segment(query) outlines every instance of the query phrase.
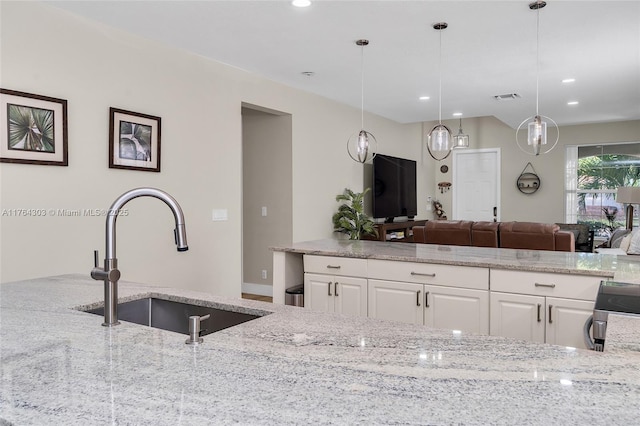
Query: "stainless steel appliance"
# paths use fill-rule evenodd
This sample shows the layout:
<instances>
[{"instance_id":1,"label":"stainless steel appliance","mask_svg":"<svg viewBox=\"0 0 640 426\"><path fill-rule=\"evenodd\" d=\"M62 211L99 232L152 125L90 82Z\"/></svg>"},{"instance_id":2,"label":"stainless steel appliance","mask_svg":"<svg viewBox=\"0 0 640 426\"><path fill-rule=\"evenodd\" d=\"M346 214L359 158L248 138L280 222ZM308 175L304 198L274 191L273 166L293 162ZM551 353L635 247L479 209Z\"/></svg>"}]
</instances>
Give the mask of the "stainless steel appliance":
<instances>
[{"instance_id":1,"label":"stainless steel appliance","mask_svg":"<svg viewBox=\"0 0 640 426\"><path fill-rule=\"evenodd\" d=\"M597 351L603 351L607 332L607 324L609 313L613 313L640 316L640 284L609 281L602 281L599 288L595 303L593 315L586 321L584 328L584 336L586 345L591 349Z\"/></svg>"}]
</instances>

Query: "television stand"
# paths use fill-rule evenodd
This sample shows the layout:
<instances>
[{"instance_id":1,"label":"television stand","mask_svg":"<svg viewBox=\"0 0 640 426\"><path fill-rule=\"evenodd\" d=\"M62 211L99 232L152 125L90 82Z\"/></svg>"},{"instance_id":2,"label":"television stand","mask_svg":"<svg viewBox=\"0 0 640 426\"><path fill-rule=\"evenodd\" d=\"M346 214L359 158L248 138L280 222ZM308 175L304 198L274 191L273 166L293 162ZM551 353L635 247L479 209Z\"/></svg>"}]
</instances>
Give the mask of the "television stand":
<instances>
[{"instance_id":1,"label":"television stand","mask_svg":"<svg viewBox=\"0 0 640 426\"><path fill-rule=\"evenodd\" d=\"M385 242L385 241L392 242L413 242L413 232L412 230L413 226L424 226L428 220L409 220L409 221L386 223L379 223L374 226L378 232L378 237L372 236L362 236L363 239L380 241Z\"/></svg>"}]
</instances>

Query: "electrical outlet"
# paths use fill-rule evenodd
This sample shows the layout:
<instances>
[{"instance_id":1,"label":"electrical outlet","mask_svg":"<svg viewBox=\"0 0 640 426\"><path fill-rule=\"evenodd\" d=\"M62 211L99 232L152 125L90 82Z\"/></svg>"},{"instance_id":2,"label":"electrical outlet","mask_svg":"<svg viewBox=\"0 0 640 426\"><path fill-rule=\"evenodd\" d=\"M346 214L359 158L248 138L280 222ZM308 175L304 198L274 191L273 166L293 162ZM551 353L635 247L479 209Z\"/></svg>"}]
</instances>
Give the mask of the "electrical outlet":
<instances>
[{"instance_id":1,"label":"electrical outlet","mask_svg":"<svg viewBox=\"0 0 640 426\"><path fill-rule=\"evenodd\" d=\"M267 270L262 270L261 274L262 278L263 279L267 279Z\"/></svg>"},{"instance_id":2,"label":"electrical outlet","mask_svg":"<svg viewBox=\"0 0 640 426\"><path fill-rule=\"evenodd\" d=\"M264 217L268 216L267 215L267 207L265 206L264 205L261 209L261 215Z\"/></svg>"}]
</instances>

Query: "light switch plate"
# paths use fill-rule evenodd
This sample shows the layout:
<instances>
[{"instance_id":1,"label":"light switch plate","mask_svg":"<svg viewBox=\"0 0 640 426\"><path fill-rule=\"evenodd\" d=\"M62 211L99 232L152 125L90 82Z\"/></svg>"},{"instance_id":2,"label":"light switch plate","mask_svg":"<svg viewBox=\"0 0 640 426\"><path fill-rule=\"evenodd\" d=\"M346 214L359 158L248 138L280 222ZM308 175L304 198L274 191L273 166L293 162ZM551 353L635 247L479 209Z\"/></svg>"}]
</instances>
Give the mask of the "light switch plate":
<instances>
[{"instance_id":1,"label":"light switch plate","mask_svg":"<svg viewBox=\"0 0 640 426\"><path fill-rule=\"evenodd\" d=\"M212 220L215 221L224 221L228 220L228 213L227 209L214 209L212 213Z\"/></svg>"}]
</instances>

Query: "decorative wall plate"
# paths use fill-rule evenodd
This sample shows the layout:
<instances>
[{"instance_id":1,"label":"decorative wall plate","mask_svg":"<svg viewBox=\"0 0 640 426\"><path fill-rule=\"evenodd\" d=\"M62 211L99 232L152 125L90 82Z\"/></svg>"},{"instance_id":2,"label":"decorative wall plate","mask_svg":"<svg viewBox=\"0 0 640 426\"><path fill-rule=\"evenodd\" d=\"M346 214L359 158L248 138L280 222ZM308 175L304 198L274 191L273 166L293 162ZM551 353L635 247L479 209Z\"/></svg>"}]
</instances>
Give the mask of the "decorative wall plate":
<instances>
[{"instance_id":1,"label":"decorative wall plate","mask_svg":"<svg viewBox=\"0 0 640 426\"><path fill-rule=\"evenodd\" d=\"M443 165L440 167L440 171L443 173L447 173L448 171L448 167L447 165Z\"/></svg>"}]
</instances>

